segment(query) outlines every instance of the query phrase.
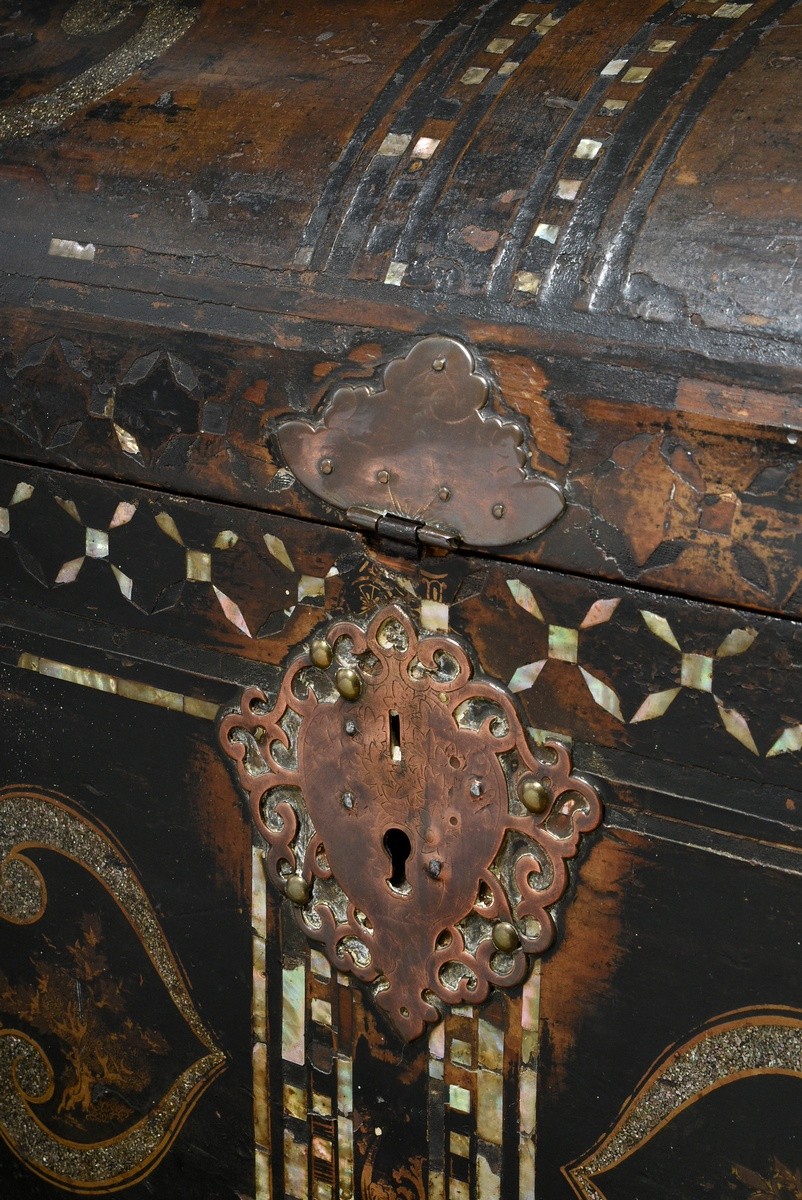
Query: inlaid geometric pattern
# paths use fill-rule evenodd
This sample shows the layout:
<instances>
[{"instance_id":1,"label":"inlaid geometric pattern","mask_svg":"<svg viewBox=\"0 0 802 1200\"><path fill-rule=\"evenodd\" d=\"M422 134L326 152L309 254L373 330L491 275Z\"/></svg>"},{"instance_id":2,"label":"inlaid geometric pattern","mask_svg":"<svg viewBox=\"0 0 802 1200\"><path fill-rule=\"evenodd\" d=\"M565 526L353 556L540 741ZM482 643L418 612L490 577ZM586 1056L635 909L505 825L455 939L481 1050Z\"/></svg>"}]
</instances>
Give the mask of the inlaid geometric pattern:
<instances>
[{"instance_id":1,"label":"inlaid geometric pattern","mask_svg":"<svg viewBox=\"0 0 802 1200\"><path fill-rule=\"evenodd\" d=\"M257 1200L273 1200L273 1158L281 1159L282 1195L289 1200L382 1200L394 1196L409 1200L531 1200L535 1178L535 1118L539 1024L540 962L517 998L497 996L491 1006L453 1008L425 1041L427 1162L413 1152L399 1153L391 1178L384 1178L380 1148L386 1132L375 1110L367 1114L359 1094L359 1065L354 1056L354 1031L362 1026L359 992L349 977L333 970L325 956L315 949L285 956L280 974L282 994L280 1029L268 1029L267 967L269 905L262 849L254 847L252 888L253 962L254 1105ZM280 1096L270 1096L268 1046L280 1047ZM514 1090L504 1085L512 1078L519 1082Z\"/></svg>"},{"instance_id":2,"label":"inlaid geometric pattern","mask_svg":"<svg viewBox=\"0 0 802 1200\"><path fill-rule=\"evenodd\" d=\"M575 664L595 702L618 720L624 722L619 699L614 689L578 664L578 650L581 631L607 622L612 618L620 601L616 599L595 601L577 629L556 625L548 625L548 658ZM509 683L510 691L520 692L532 687L546 663L546 658L518 667ZM542 613L530 588L518 579L507 580L507 585L517 603L539 621L543 621Z\"/></svg>"},{"instance_id":3,"label":"inlaid geometric pattern","mask_svg":"<svg viewBox=\"0 0 802 1200\"><path fill-rule=\"evenodd\" d=\"M685 84L705 77L716 53L727 51L763 7L758 4L721 4L714 0L691 0L662 6L591 72L579 98L561 101L567 112L548 154L523 189L513 155L506 192L501 177L494 177L494 203L475 199L466 214L460 208L466 128L477 127L503 103L505 89L537 61L545 38L551 43L577 5L575 0L566 0L551 9L544 3L527 3L518 11L501 9L493 27L485 13L487 35L454 54L440 88L433 89L436 66L420 91L426 102L399 104L393 125L361 159L361 174L355 171L350 182L347 213L326 266L348 269L352 280L376 279L391 287L480 291L517 304L546 301L560 255L569 254L581 262L595 233L576 218L586 196L596 186L595 176L607 174L606 160L617 143L633 155L647 130L652 152L673 129L660 115L678 88L678 73ZM643 96L654 110L637 132L629 120ZM307 267L315 258L315 247L305 243L296 256L296 265ZM447 242L455 237L464 243L459 262ZM511 196L505 214L497 198Z\"/></svg>"},{"instance_id":4,"label":"inlaid geometric pattern","mask_svg":"<svg viewBox=\"0 0 802 1200\"><path fill-rule=\"evenodd\" d=\"M619 697L614 687L600 679L579 663L582 630L608 622L613 618L621 600L614 598L594 602L578 628L548 625L548 657L523 664L516 669L508 685L513 692L522 692L534 687L549 658L575 664L596 704L623 723L635 724L663 717L683 689L710 694L724 730L754 755L760 755L747 718L738 708L724 702L714 691L715 666L722 660L747 653L758 637L757 631L749 628L734 628L707 654L684 652L667 618L642 608L640 614L648 630L678 653L675 677L668 686L647 695L630 717L623 714ZM516 603L539 622L544 620L538 601L529 586L517 579L508 579L507 585ZM786 728L768 750L767 758L802 749L802 724Z\"/></svg>"},{"instance_id":5,"label":"inlaid geometric pattern","mask_svg":"<svg viewBox=\"0 0 802 1200\"><path fill-rule=\"evenodd\" d=\"M419 588L403 573L364 571L348 554L316 557L311 571L295 565L298 552L282 540L269 516L243 527L234 513L211 507L202 515L192 506L99 486L97 499L85 489L16 472L0 497L0 539L14 546L23 576L50 590L56 605L59 591L80 586L82 596L96 596L108 619L125 624L127 610L153 620L170 608L217 622L235 638L250 642L280 634L297 609L319 609L322 619L335 586L358 591L355 611L367 611L394 598L415 599L422 629L432 632L449 630L451 604L460 597L444 582ZM729 629L720 623L706 640L694 626L656 613L647 599L637 606L639 632L631 623L636 594L608 587L606 594L569 618L522 579L505 577L503 586L510 599L531 620L532 638L516 634L515 659L506 676L510 689L523 697L545 697L557 678L574 672L592 703L622 729L635 730L666 718L683 694L709 704L715 721L709 728L737 743L747 755L771 758L802 752L802 715L793 699L793 678L778 663L770 690L740 702L738 678L748 679L756 653L766 671L760 620L733 614ZM625 656L604 654L607 631L614 640L632 640L640 692L633 690L633 672Z\"/></svg>"},{"instance_id":6,"label":"inlaid geometric pattern","mask_svg":"<svg viewBox=\"0 0 802 1200\"><path fill-rule=\"evenodd\" d=\"M26 483L19 483L13 490L10 497L7 502L6 506L0 506L0 534L6 535L10 532L11 524L11 514L10 509L30 498L33 493L33 485Z\"/></svg>"},{"instance_id":7,"label":"inlaid geometric pattern","mask_svg":"<svg viewBox=\"0 0 802 1200\"><path fill-rule=\"evenodd\" d=\"M734 708L726 706L713 692L715 662L720 659L746 653L757 637L756 631L744 628L733 629L718 646L713 655L704 655L696 653L683 653L668 621L663 617L643 609L641 615L650 631L674 648L680 655L678 685L650 694L631 719L632 723L656 719L664 714L684 687L710 693L726 730L754 754L759 753L745 717Z\"/></svg>"},{"instance_id":8,"label":"inlaid geometric pattern","mask_svg":"<svg viewBox=\"0 0 802 1200\"><path fill-rule=\"evenodd\" d=\"M183 533L178 519L163 507L121 500L102 523L85 521L79 503L70 498L37 491L31 482L17 483L5 507L0 507L0 535L9 535L24 566L44 584L62 586L75 583L90 560L108 569L124 599L146 612L161 611L176 604L187 588L203 588L231 624L249 640L281 629L298 605L322 606L325 596L325 578L297 571L281 539L271 534L263 534L263 551L256 554L232 529L199 530L197 520L185 519L190 528ZM286 579L284 608L267 614L260 608L254 610L259 622L251 627L239 603L228 594L231 576L230 558L248 558L233 575L264 574L266 586L273 583L277 569ZM122 534L136 519L138 548L134 556ZM31 527L15 516L25 502L31 511L35 506L37 519ZM141 545L143 537L149 550L143 555ZM39 561L44 546L48 561ZM337 573L332 566L329 577Z\"/></svg>"}]
</instances>

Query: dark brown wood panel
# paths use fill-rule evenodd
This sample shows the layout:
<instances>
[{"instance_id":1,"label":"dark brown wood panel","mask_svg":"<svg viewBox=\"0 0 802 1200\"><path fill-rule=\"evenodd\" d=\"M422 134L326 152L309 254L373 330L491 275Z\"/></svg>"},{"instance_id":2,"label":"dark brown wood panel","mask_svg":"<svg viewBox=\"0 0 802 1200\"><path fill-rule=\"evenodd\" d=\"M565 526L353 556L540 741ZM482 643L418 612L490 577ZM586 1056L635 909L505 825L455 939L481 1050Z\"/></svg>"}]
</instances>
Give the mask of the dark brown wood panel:
<instances>
[{"instance_id":1,"label":"dark brown wood panel","mask_svg":"<svg viewBox=\"0 0 802 1200\"><path fill-rule=\"evenodd\" d=\"M195 6L169 2L106 19L63 1L29 16L10 7L2 14L8 71L0 118L4 149L4 228L26 232L21 255L7 254L10 268L30 277L47 276L50 237L95 244L98 262L75 278L100 281L104 256L124 250L157 257L162 276L171 274L171 257L187 262L194 279L227 278L232 300L236 265L295 272L298 284L325 307L346 281L352 296L438 311L443 295L485 321L564 328L612 342L669 341L732 362L766 358L790 365L795 356L783 342L798 335L794 239L801 220L791 177L773 200L773 180L799 158L790 71L797 28L791 0L756 0L750 6L621 2L599 29L592 4L568 0L553 9L501 0L492 5L431 3L325 6L302 4L262 21L250 7L214 0ZM721 219L707 216L697 203L699 169L672 164L689 136L704 150L707 170L718 170L730 150L731 87L745 111L751 202L736 214L726 194L728 166L719 172ZM724 230L745 249L720 254ZM659 187L662 199L643 228L650 201ZM694 245L677 244L676 230L684 225Z\"/></svg>"},{"instance_id":2,"label":"dark brown wood panel","mask_svg":"<svg viewBox=\"0 0 802 1200\"><path fill-rule=\"evenodd\" d=\"M3 656L10 665L29 653L27 631L93 647L91 666L106 674L125 675L119 656L168 664L178 672L206 675L216 662L231 661L222 677L235 684L271 679L290 651L336 614L364 614L394 600L407 606L426 629L452 629L474 646L482 669L515 691L529 726L568 737L585 755L588 768L636 789L658 779L654 789L688 797L723 821L739 812L777 823L780 841L798 826L799 753L802 748L802 695L796 667L802 634L797 623L464 555L426 554L406 561L348 532L59 473L5 464L2 468L5 534L0 537L0 589L8 626ZM722 797L718 775L742 781L736 794ZM202 697L197 685L177 685L170 690Z\"/></svg>"},{"instance_id":3,"label":"dark brown wood panel","mask_svg":"<svg viewBox=\"0 0 802 1200\"><path fill-rule=\"evenodd\" d=\"M131 1197L197 1194L227 1200L252 1192L253 1171L250 1043L250 834L218 756L209 752L209 718L125 699L98 688L78 688L4 662L0 669L3 739L0 796L3 884L0 930L0 1177L4 1193L35 1200L66 1194L108 1194L124 1186ZM152 661L146 674L151 693L171 682Z\"/></svg>"},{"instance_id":4,"label":"dark brown wood panel","mask_svg":"<svg viewBox=\"0 0 802 1200\"><path fill-rule=\"evenodd\" d=\"M502 402L526 417L533 431L533 466L565 487L567 512L533 542L504 549L504 557L770 611L800 612L802 577L799 549L800 479L797 399L760 388L698 380L636 366L625 367L552 353L547 344L523 354L490 340L479 354ZM90 333L80 319L41 321L19 314L5 325L3 366L0 370L0 449L7 456L54 463L87 472L334 522L343 518L311 497L286 469L274 438L275 419L292 412L313 413L330 390L343 380L380 382L383 364L411 348L412 339L335 325L322 330L279 319L266 336L273 346L165 331L152 325L109 328L92 319Z\"/></svg>"},{"instance_id":5,"label":"dark brown wood panel","mask_svg":"<svg viewBox=\"0 0 802 1200\"><path fill-rule=\"evenodd\" d=\"M23 1200L110 1194L216 1200L802 1200L798 898L802 863L802 551L799 0L492 0L383 0L244 5L233 0L0 0L0 1190ZM348 455L309 453L306 491L281 453L280 422L318 419L333 388L370 408L389 367L431 334L444 336L488 405L440 411L425 382L453 360L425 359L413 388L399 369L383 398L398 427L370 441L365 406L351 409ZM566 510L538 538L504 546L516 494L488 496L502 473L469 453L451 478L462 418L516 443L529 423L528 466L563 490ZM446 517L475 501L486 553L448 543ZM391 454L415 420L415 453L398 451L396 517L359 534L394 479ZM347 468L372 496L315 484ZM423 446L428 493L414 465Z\"/></svg>"},{"instance_id":6,"label":"dark brown wood panel","mask_svg":"<svg viewBox=\"0 0 802 1200\"><path fill-rule=\"evenodd\" d=\"M109 1192L111 1169L132 1171L132 1195L175 1195L305 1197L319 1189L359 1196L539 1196L669 1197L679 1172L690 1196L760 1176L797 1168L798 1130L766 1115L794 1110L799 1081L795 898L802 869L798 782L802 708L796 673L800 633L795 623L462 555L399 559L343 530L5 463L0 610L0 663L5 717L0 799L6 843L42 872L50 899L38 920L2 922L2 1001L26 1036L47 1045L57 1090L39 1111L51 1146L43 1174L80 1193L64 1135L91 1151L99 1137L114 1139L94 1191ZM427 1038L403 1043L357 980L337 972L305 938L264 877L263 850L217 744L216 717L247 683L277 689L282 662L334 616L367 614L394 600L423 628L451 630L471 646L483 671L514 689L533 739L553 732L571 744L575 767L599 787L606 808L602 829L586 838L571 869L572 889L556 909L558 940L525 984L449 1013ZM176 1110L174 1139L124 1160L124 1134L197 1062L205 1063L198 1096ZM1 1174L26 1197L57 1194L2 1148ZM14 1122L13 1093L0 1092L0 1127ZM164 947L180 965L176 983ZM11 905L26 901L18 882Z\"/></svg>"}]
</instances>

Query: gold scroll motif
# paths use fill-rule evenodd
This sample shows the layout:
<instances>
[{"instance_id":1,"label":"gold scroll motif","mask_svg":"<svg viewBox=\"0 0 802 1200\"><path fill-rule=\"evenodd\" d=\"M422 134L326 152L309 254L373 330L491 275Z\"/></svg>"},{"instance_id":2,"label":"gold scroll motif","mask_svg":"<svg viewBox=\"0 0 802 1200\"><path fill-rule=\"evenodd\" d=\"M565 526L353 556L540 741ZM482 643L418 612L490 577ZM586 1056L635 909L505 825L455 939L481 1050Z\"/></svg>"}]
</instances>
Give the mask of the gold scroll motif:
<instances>
[{"instance_id":1,"label":"gold scroll motif","mask_svg":"<svg viewBox=\"0 0 802 1200\"><path fill-rule=\"evenodd\" d=\"M391 1171L391 1180L375 1176L374 1166L378 1143L375 1139L367 1155L360 1183L360 1200L427 1200L424 1178L424 1163L422 1157L416 1156L407 1164L402 1164Z\"/></svg>"},{"instance_id":2,"label":"gold scroll motif","mask_svg":"<svg viewBox=\"0 0 802 1200\"><path fill-rule=\"evenodd\" d=\"M55 128L77 112L111 92L143 66L168 50L197 20L197 8L188 6L178 0L149 0L142 23L133 35L99 62L48 92L19 103L0 108L0 141L29 135L37 131ZM110 0L77 0L62 18L61 29L68 39L84 39L108 32L123 22L135 8L132 3L117 4Z\"/></svg>"},{"instance_id":3,"label":"gold scroll motif","mask_svg":"<svg viewBox=\"0 0 802 1200\"><path fill-rule=\"evenodd\" d=\"M802 1011L784 1007L743 1009L714 1018L702 1030L679 1046L671 1049L651 1068L633 1095L624 1105L612 1129L603 1135L587 1155L561 1169L579 1200L607 1200L598 1178L638 1151L682 1112L715 1090L746 1078L765 1075L786 1075L802 1079Z\"/></svg>"},{"instance_id":4,"label":"gold scroll motif","mask_svg":"<svg viewBox=\"0 0 802 1200\"><path fill-rule=\"evenodd\" d=\"M735 1179L749 1190L748 1200L802 1200L802 1171L799 1167L793 1171L787 1166L775 1157L766 1173L765 1177L751 1169L737 1164L733 1165L732 1172Z\"/></svg>"},{"instance_id":5,"label":"gold scroll motif","mask_svg":"<svg viewBox=\"0 0 802 1200\"><path fill-rule=\"evenodd\" d=\"M124 915L166 989L172 1003L206 1052L176 1078L164 1096L152 1109L115 1136L91 1144L68 1140L47 1128L36 1109L54 1099L56 1076L45 1049L27 1032L0 1023L0 1136L27 1168L50 1183L77 1193L99 1194L112 1192L136 1183L150 1173L166 1153L201 1094L225 1066L225 1057L193 1006L188 989L152 907L129 861L107 832L55 796L21 786L0 790L0 919L16 925L33 925L44 916L48 903L47 886L41 870L28 855L28 851L47 850L63 856L88 872L106 891ZM94 1021L96 1059L106 1068L117 1037L125 1038L125 1048L143 1068L147 1055L166 1053L160 1033L126 1022L123 1033L110 1030L107 1018L93 1010L92 976L98 987L114 987L114 980L90 970L85 1009L79 1016L84 1025ZM59 1111L80 1110L92 1102L85 1089L94 1069L83 1045L70 1036L68 1003L60 1013L53 1003L53 1027L44 1032L60 1041L74 1069L60 1102ZM102 923L88 916L83 922L81 939L68 951L89 966L101 955ZM1 1000L18 1002L17 1018L24 1021L26 1011L36 1009L35 1029L42 1029L43 1005L24 988L14 989L3 979ZM49 968L57 1002L62 976L58 965Z\"/></svg>"}]
</instances>

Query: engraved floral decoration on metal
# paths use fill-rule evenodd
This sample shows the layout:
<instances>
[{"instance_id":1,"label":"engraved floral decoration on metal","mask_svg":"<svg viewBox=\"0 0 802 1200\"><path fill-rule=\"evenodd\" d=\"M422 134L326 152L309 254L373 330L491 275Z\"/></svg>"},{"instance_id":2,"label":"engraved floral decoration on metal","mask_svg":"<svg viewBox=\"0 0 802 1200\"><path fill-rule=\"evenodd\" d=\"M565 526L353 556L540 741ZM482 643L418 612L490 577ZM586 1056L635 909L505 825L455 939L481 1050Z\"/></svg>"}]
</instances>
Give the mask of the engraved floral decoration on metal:
<instances>
[{"instance_id":1,"label":"engraved floral decoration on metal","mask_svg":"<svg viewBox=\"0 0 802 1200\"><path fill-rule=\"evenodd\" d=\"M338 508L393 515L453 536L470 546L501 547L532 537L558 518L566 505L561 488L552 480L535 473L531 464L532 436L526 420L494 406L489 376L481 371L470 348L452 338L432 335L416 343L404 357L393 359L384 367L382 384L344 383L334 389L314 416L316 424L294 415L280 423L277 433L279 447L294 476L315 495Z\"/></svg>"},{"instance_id":2,"label":"engraved floral decoration on metal","mask_svg":"<svg viewBox=\"0 0 802 1200\"><path fill-rule=\"evenodd\" d=\"M569 751L556 740L535 752L529 744L512 697L503 686L476 672L465 646L450 634L418 633L410 617L399 604L380 608L366 626L347 618L332 624L290 663L273 704L258 686L245 689L238 708L225 714L220 725L221 747L235 762L238 781L249 796L254 823L268 845L265 870L275 886L296 904L299 921L310 940L321 942L332 965L374 987L375 999L404 1038L411 1040L442 1015L444 1005L481 1003L493 987L511 987L525 978L529 954L543 953L556 933L549 909L564 893L568 882L566 860L576 855L580 836L599 825L601 804L592 785L572 775Z\"/></svg>"}]
</instances>

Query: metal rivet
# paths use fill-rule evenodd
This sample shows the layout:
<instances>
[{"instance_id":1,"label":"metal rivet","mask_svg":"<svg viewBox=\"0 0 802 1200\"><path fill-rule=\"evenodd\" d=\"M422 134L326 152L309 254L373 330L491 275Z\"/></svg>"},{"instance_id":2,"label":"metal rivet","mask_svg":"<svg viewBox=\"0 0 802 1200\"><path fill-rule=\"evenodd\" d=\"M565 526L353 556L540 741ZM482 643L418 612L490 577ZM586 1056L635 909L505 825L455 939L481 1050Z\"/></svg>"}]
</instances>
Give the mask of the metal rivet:
<instances>
[{"instance_id":1,"label":"metal rivet","mask_svg":"<svg viewBox=\"0 0 802 1200\"><path fill-rule=\"evenodd\" d=\"M341 800L342 806L348 810L354 809L354 798L352 793L347 792L342 795Z\"/></svg>"},{"instance_id":2,"label":"metal rivet","mask_svg":"<svg viewBox=\"0 0 802 1200\"><path fill-rule=\"evenodd\" d=\"M345 723L344 728L346 735L350 737L356 736L357 730L356 722L352 719L348 719Z\"/></svg>"},{"instance_id":3,"label":"metal rivet","mask_svg":"<svg viewBox=\"0 0 802 1200\"><path fill-rule=\"evenodd\" d=\"M337 690L343 698L352 701L357 700L362 691L362 680L358 671L353 668L345 667L338 669L335 678Z\"/></svg>"},{"instance_id":4,"label":"metal rivet","mask_svg":"<svg viewBox=\"0 0 802 1200\"><path fill-rule=\"evenodd\" d=\"M451 494L450 489L446 486L444 486L439 489L438 496L440 500L444 502L449 500Z\"/></svg>"},{"instance_id":5,"label":"metal rivet","mask_svg":"<svg viewBox=\"0 0 802 1200\"><path fill-rule=\"evenodd\" d=\"M484 789L482 782L478 779L474 779L471 783L470 788L470 794L474 797L480 797L483 795Z\"/></svg>"},{"instance_id":6,"label":"metal rivet","mask_svg":"<svg viewBox=\"0 0 802 1200\"><path fill-rule=\"evenodd\" d=\"M377 473L376 477L379 482L383 484L388 484L390 477L389 471L385 469L380 469Z\"/></svg>"},{"instance_id":7,"label":"metal rivet","mask_svg":"<svg viewBox=\"0 0 802 1200\"><path fill-rule=\"evenodd\" d=\"M286 886L286 896L294 903L300 905L305 905L309 900L311 893L311 888L305 879L299 875L291 875L287 881Z\"/></svg>"},{"instance_id":8,"label":"metal rivet","mask_svg":"<svg viewBox=\"0 0 802 1200\"><path fill-rule=\"evenodd\" d=\"M328 668L331 664L333 656L332 648L326 640L321 638L313 641L310 647L310 657L313 664L322 669Z\"/></svg>"},{"instance_id":9,"label":"metal rivet","mask_svg":"<svg viewBox=\"0 0 802 1200\"><path fill-rule=\"evenodd\" d=\"M519 938L515 928L510 922L498 922L493 929L492 938L493 942L497 949L508 953L512 952L518 948L520 944Z\"/></svg>"},{"instance_id":10,"label":"metal rivet","mask_svg":"<svg viewBox=\"0 0 802 1200\"><path fill-rule=\"evenodd\" d=\"M520 800L529 811L538 814L544 812L548 806L550 801L549 793L541 782L531 777L524 780L519 787L518 791Z\"/></svg>"},{"instance_id":11,"label":"metal rivet","mask_svg":"<svg viewBox=\"0 0 802 1200\"><path fill-rule=\"evenodd\" d=\"M437 879L440 875L444 864L440 860L432 859L427 864L426 868L428 873L433 879Z\"/></svg>"},{"instance_id":12,"label":"metal rivet","mask_svg":"<svg viewBox=\"0 0 802 1200\"><path fill-rule=\"evenodd\" d=\"M446 361L445 357L439 357L432 362L433 371L434 370L439 372L444 370L446 366Z\"/></svg>"},{"instance_id":13,"label":"metal rivet","mask_svg":"<svg viewBox=\"0 0 802 1200\"><path fill-rule=\"evenodd\" d=\"M319 467L321 474L328 475L332 473L333 469L333 464L331 459L326 458L321 460Z\"/></svg>"},{"instance_id":14,"label":"metal rivet","mask_svg":"<svg viewBox=\"0 0 802 1200\"><path fill-rule=\"evenodd\" d=\"M492 506L492 515L497 519L502 519L505 513L505 507L502 503L498 503Z\"/></svg>"}]
</instances>

